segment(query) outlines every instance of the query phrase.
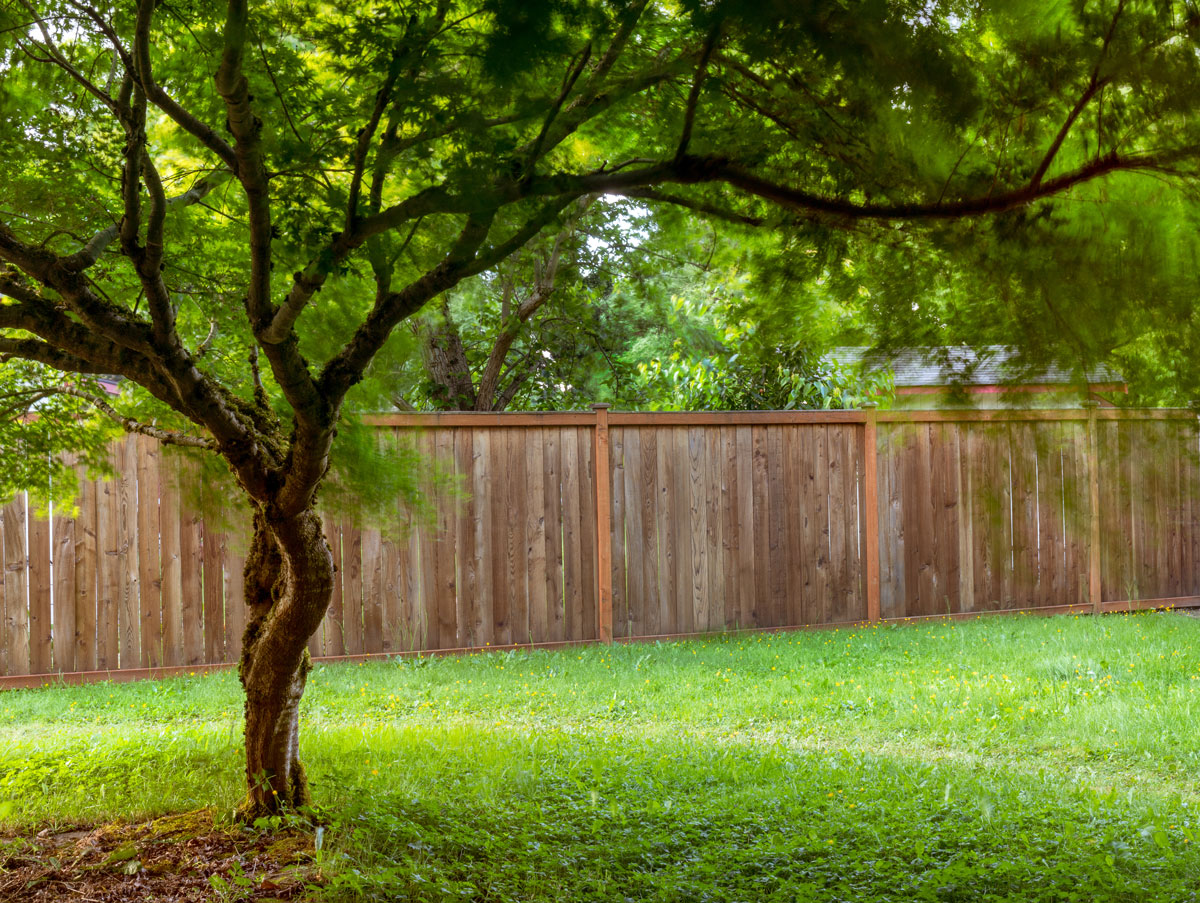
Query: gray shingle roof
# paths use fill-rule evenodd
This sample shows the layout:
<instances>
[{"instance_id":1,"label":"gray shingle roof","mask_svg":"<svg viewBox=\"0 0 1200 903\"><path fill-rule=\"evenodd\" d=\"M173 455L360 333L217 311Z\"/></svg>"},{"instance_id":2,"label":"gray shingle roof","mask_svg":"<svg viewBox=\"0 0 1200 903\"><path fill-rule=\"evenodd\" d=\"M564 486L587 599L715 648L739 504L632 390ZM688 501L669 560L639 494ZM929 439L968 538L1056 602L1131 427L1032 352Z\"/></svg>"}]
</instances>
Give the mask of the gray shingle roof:
<instances>
[{"instance_id":1,"label":"gray shingle roof","mask_svg":"<svg viewBox=\"0 0 1200 903\"><path fill-rule=\"evenodd\" d=\"M1017 364L1018 357L1013 350L1001 345L976 347L954 346L897 349L890 352L876 353L864 346L844 346L833 349L828 355L842 366L862 366L867 370L893 369L896 387L974 386L1012 384L1037 385L1071 385L1080 382L1080 375L1069 367L1053 364L1032 370ZM1091 369L1085 376L1088 383L1123 382L1122 376L1109 367L1101 365Z\"/></svg>"}]
</instances>

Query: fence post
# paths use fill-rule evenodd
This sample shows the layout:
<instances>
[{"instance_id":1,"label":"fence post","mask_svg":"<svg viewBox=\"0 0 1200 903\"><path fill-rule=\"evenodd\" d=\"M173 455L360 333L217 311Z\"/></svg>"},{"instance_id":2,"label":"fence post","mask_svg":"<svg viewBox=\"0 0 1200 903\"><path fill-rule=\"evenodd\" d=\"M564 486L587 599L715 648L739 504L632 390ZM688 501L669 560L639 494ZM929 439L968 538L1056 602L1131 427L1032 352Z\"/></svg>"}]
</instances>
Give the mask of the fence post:
<instances>
[{"instance_id":1,"label":"fence post","mask_svg":"<svg viewBox=\"0 0 1200 903\"><path fill-rule=\"evenodd\" d=\"M1088 574L1089 596L1094 614L1101 613L1101 582L1100 559L1101 530L1099 508L1099 471L1097 425L1096 415L1099 403L1093 400L1088 400L1081 403L1087 411L1087 444L1089 487L1089 531Z\"/></svg>"},{"instance_id":2,"label":"fence post","mask_svg":"<svg viewBox=\"0 0 1200 903\"><path fill-rule=\"evenodd\" d=\"M592 406L596 416L596 425L594 433L594 456L597 528L597 638L603 643L611 643L613 638L611 522L611 471L609 457L608 414L609 404L597 403Z\"/></svg>"},{"instance_id":3,"label":"fence post","mask_svg":"<svg viewBox=\"0 0 1200 903\"><path fill-rule=\"evenodd\" d=\"M862 405L866 417L863 434L864 438L863 462L864 476L863 497L865 536L865 565L867 618L870 623L878 623L881 619L880 600L878 490L877 479L877 420L876 403L867 402Z\"/></svg>"}]
</instances>

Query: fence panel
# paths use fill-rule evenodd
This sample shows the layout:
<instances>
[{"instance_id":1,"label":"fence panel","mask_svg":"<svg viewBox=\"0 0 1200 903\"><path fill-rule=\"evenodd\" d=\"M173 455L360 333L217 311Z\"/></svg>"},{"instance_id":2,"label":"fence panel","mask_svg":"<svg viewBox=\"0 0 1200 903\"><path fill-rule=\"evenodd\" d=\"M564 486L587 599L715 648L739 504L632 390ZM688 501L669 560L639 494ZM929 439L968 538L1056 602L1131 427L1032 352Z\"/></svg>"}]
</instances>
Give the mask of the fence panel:
<instances>
[{"instance_id":1,"label":"fence panel","mask_svg":"<svg viewBox=\"0 0 1200 903\"><path fill-rule=\"evenodd\" d=\"M597 640L609 630L602 594L610 593L613 636L632 638L739 628L766 628L856 622L868 618L868 548L877 548L879 613L884 619L1065 606L1200 602L1200 466L1195 417L1185 412L1020 412L1016 413L888 412L504 415L402 416L379 424L383 447L407 463L415 450L426 463L417 478L422 504L397 503L387 522L367 527L326 515L324 522L336 569L332 606L309 644L314 657ZM201 517L214 503L193 493L214 491L185 459L143 438L127 437L112 446L117 479L94 483L81 473L77 510L40 519L22 496L0 507L0 675L189 666L236 661L245 624L241 579L248 538L236 512L218 522ZM607 468L608 488L599 486L597 467ZM874 460L874 481L863 470Z\"/></svg>"}]
</instances>

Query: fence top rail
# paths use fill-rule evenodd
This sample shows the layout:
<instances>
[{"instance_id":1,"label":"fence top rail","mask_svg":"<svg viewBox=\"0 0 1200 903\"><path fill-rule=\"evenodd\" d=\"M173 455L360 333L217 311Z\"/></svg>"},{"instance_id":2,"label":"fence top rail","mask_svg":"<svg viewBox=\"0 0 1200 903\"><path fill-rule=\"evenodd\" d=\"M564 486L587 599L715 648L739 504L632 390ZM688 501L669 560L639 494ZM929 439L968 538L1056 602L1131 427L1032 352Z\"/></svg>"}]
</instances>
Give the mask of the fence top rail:
<instances>
[{"instance_id":1,"label":"fence top rail","mask_svg":"<svg viewBox=\"0 0 1200 903\"><path fill-rule=\"evenodd\" d=\"M422 413L393 413L364 415L363 420L366 425L417 428L448 427L511 427L534 426L588 426L596 424L596 414L589 412L426 412Z\"/></svg>"},{"instance_id":2,"label":"fence top rail","mask_svg":"<svg viewBox=\"0 0 1200 903\"><path fill-rule=\"evenodd\" d=\"M820 424L858 424L873 419L880 423L1053 421L1086 421L1093 413L1099 420L1196 420L1198 414L1188 409L1097 408L1092 412L1081 409L924 410L854 410L635 412L609 411L607 418L609 426L791 425ZM367 425L409 428L468 427L590 426L596 423L595 412L430 412L426 413L389 413L365 415L363 419Z\"/></svg>"}]
</instances>

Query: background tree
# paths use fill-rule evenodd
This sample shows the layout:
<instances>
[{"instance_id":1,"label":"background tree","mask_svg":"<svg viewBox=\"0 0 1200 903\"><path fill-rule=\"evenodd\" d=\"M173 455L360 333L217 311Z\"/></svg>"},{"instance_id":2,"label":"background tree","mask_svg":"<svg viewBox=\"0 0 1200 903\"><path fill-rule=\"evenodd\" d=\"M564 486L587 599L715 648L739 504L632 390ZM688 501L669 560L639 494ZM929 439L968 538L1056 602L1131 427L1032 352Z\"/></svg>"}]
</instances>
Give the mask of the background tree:
<instances>
[{"instance_id":1,"label":"background tree","mask_svg":"<svg viewBox=\"0 0 1200 903\"><path fill-rule=\"evenodd\" d=\"M62 419L90 408L79 377L104 373L124 376L142 397L115 412L123 427L218 455L238 482L254 525L245 574L246 631L239 673L246 692L247 815L307 801L309 791L299 756L299 704L309 666L304 646L329 603L333 567L314 506L350 412L379 396L369 376L400 324L467 278L493 271L542 233L555 234L580 198L609 195L787 230L875 224L863 240L879 244L909 236L902 224L948 223L1021 210L1072 216L1060 199L1093 184L1096 192L1122 192L1134 177L1191 178L1197 146L1195 14L1186 2L1125 2L1055 6L1051 22L1041 4L948 2L681 3L487 0L333 5L297 0L250 5L244 0L90 5L80 0L4 0L0 6L0 294L0 356L39 364L40 392L72 401L46 410ZM28 423L10 419L0 448L9 459ZM1021 230L1019 218L988 228Z\"/></svg>"}]
</instances>

